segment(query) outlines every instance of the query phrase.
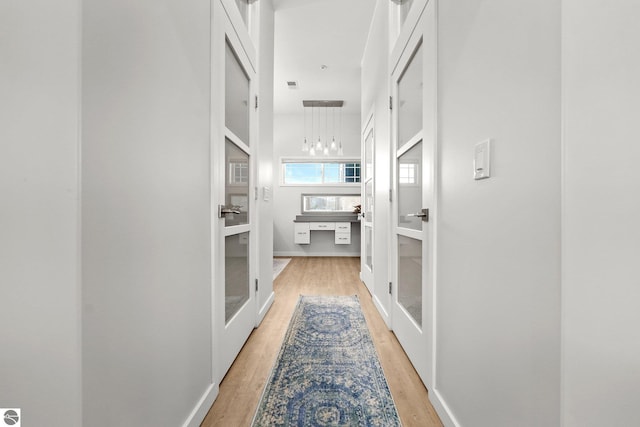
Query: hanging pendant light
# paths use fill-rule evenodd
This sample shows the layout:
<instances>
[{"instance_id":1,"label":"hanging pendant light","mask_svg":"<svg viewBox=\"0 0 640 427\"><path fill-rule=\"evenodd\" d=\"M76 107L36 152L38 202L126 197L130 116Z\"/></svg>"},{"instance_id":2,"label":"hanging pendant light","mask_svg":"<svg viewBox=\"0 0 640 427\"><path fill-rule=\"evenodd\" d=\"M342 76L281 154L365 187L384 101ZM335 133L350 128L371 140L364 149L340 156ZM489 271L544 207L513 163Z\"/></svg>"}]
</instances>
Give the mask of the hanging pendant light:
<instances>
[{"instance_id":1,"label":"hanging pendant light","mask_svg":"<svg viewBox=\"0 0 640 427\"><path fill-rule=\"evenodd\" d=\"M319 109L318 116L318 138L315 146L316 150L317 151L321 151L323 147L322 146L320 131L320 111Z\"/></svg>"},{"instance_id":2,"label":"hanging pendant light","mask_svg":"<svg viewBox=\"0 0 640 427\"><path fill-rule=\"evenodd\" d=\"M309 145L307 139L307 131L306 124L307 126L306 113L306 107L303 107L304 127L303 143L302 147L302 151L304 152L308 152L309 150Z\"/></svg>"},{"instance_id":3,"label":"hanging pendant light","mask_svg":"<svg viewBox=\"0 0 640 427\"><path fill-rule=\"evenodd\" d=\"M339 156L343 154L341 137L342 109L344 101L340 100L303 100L303 106L304 134L302 146L302 151L308 153L312 156L319 154L327 156L337 152ZM307 131L307 108L311 108L311 132ZM340 108L339 116L340 124L340 130L336 126L336 107ZM325 122L324 135L321 128L322 112L324 109L325 118ZM332 121L331 133L329 133L329 108L331 108L331 123ZM316 109L318 109L318 115L314 114Z\"/></svg>"},{"instance_id":4,"label":"hanging pendant light","mask_svg":"<svg viewBox=\"0 0 640 427\"><path fill-rule=\"evenodd\" d=\"M339 122L339 134L338 153L336 153L340 156L342 156L344 155L342 142L342 109L340 109Z\"/></svg>"},{"instance_id":5,"label":"hanging pendant light","mask_svg":"<svg viewBox=\"0 0 640 427\"><path fill-rule=\"evenodd\" d=\"M325 156L329 155L328 136L328 113L326 107L325 110L325 141L324 146L323 153Z\"/></svg>"},{"instance_id":6,"label":"hanging pendant light","mask_svg":"<svg viewBox=\"0 0 640 427\"><path fill-rule=\"evenodd\" d=\"M309 148L309 153L312 157L313 156L316 154L315 147L313 141L314 120L314 109L315 108L311 107L312 126L311 127L311 142Z\"/></svg>"},{"instance_id":7,"label":"hanging pendant light","mask_svg":"<svg viewBox=\"0 0 640 427\"><path fill-rule=\"evenodd\" d=\"M337 151L337 146L335 138L335 108L332 108L332 138L331 145L330 147L331 151Z\"/></svg>"}]
</instances>

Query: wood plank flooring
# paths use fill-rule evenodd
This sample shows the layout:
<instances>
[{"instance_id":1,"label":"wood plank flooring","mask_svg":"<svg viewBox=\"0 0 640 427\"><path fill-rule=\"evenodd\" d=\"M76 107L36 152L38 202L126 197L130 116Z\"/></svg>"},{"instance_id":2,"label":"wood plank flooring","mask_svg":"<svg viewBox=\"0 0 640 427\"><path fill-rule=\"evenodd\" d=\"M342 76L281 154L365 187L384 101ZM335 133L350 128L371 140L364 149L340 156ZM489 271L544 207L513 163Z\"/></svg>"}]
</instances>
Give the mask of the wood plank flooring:
<instances>
[{"instance_id":1,"label":"wood plank flooring","mask_svg":"<svg viewBox=\"0 0 640 427\"><path fill-rule=\"evenodd\" d=\"M299 295L358 295L360 302L403 426L429 427L442 425L435 411L429 402L426 390L393 333L388 330L372 302L370 294L359 278L360 258L334 257L299 257L292 260L274 282L275 301L259 328L255 329L220 385L220 393L200 427L242 427L250 425L267 379L275 361Z\"/></svg>"}]
</instances>

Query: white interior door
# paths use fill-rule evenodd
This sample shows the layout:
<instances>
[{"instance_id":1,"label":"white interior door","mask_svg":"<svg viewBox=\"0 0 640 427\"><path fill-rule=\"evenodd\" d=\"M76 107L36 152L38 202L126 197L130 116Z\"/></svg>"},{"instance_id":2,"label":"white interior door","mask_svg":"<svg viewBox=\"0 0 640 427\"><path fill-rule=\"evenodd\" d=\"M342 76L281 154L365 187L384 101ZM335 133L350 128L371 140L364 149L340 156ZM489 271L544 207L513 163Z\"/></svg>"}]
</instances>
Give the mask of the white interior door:
<instances>
[{"instance_id":1,"label":"white interior door","mask_svg":"<svg viewBox=\"0 0 640 427\"><path fill-rule=\"evenodd\" d=\"M375 248L374 243L374 197L375 193L374 188L374 128L373 115L371 115L364 130L362 138L363 144L362 151L364 159L364 166L361 170L362 177L361 178L362 186L361 193L363 196L361 202L361 279L365 284L373 296L374 292L374 284L373 267L374 253Z\"/></svg>"},{"instance_id":2,"label":"white interior door","mask_svg":"<svg viewBox=\"0 0 640 427\"><path fill-rule=\"evenodd\" d=\"M212 37L212 66L220 72L213 75L219 80L212 83L212 101L213 121L220 120L220 125L212 128L212 175L217 217L213 222L215 247L214 254L214 322L216 333L214 340L214 368L219 382L239 352L256 323L256 300L254 283L256 275L254 247L255 243L254 163L257 127L255 97L257 92L255 58L244 19L242 19L235 1L215 0L214 16L220 29ZM215 117L217 112L224 120Z\"/></svg>"},{"instance_id":3,"label":"white interior door","mask_svg":"<svg viewBox=\"0 0 640 427\"><path fill-rule=\"evenodd\" d=\"M433 257L433 225L435 130L435 38L424 34L424 14L399 50L394 50L399 52L392 75L392 96L394 155L394 182L393 225L394 279L392 318L392 328L426 386L431 386L432 337L433 326L432 321Z\"/></svg>"}]
</instances>

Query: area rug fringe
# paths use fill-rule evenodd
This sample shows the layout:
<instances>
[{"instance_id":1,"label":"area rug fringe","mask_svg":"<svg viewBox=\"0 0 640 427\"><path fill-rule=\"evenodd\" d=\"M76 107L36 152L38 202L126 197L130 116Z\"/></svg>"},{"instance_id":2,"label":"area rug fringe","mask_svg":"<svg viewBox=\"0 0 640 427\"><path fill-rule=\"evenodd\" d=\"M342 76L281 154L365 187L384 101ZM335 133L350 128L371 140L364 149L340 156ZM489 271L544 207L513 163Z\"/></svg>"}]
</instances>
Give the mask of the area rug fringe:
<instances>
[{"instance_id":1,"label":"area rug fringe","mask_svg":"<svg viewBox=\"0 0 640 427\"><path fill-rule=\"evenodd\" d=\"M300 296L272 370L266 383L252 422L253 427L280 426L402 426L357 297L351 296Z\"/></svg>"}]
</instances>

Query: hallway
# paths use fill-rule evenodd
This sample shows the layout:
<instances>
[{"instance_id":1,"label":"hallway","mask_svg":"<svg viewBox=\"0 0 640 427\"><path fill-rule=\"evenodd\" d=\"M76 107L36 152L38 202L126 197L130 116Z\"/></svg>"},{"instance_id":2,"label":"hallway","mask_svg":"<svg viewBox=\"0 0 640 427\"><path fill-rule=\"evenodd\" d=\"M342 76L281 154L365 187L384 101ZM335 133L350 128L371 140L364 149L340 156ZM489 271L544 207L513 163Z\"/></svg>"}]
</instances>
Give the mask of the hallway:
<instances>
[{"instance_id":1,"label":"hallway","mask_svg":"<svg viewBox=\"0 0 640 427\"><path fill-rule=\"evenodd\" d=\"M259 328L255 329L220 385L220 392L201 427L226 426L249 426L263 389L276 357L299 295L358 295L365 316L403 425L427 427L442 425L428 399L426 390L392 332L388 330L371 301L371 297L359 278L360 258L342 257L297 257L292 260L274 282L275 301Z\"/></svg>"},{"instance_id":2,"label":"hallway","mask_svg":"<svg viewBox=\"0 0 640 427\"><path fill-rule=\"evenodd\" d=\"M640 197L638 123L640 93L639 2L556 1L318 0L16 1L0 2L0 296L3 300L0 369L0 404L36 426L103 427L195 427L217 425L248 425L299 293L359 293L405 426L436 418L427 397L444 425L454 427L560 427L640 426L640 274ZM348 233L309 228L310 243L296 243L296 219L303 209L301 194L359 194L364 220ZM422 311L414 303L418 287L403 287L396 267L406 260L423 266ZM312 185L287 183L285 171L293 164L313 165ZM304 101L344 101L333 132L333 111L304 113ZM327 147L336 135L344 150L312 157L305 142L323 140ZM324 167L356 170L359 161L362 185L328 176ZM273 291L272 256L297 257L276 282L277 299ZM243 293L228 292L230 303L246 299L251 304L226 305L227 275L242 285ZM406 340L401 330L414 319L423 338ZM359 282L357 257L373 268L361 274L375 305ZM394 337L398 337L429 392L420 383ZM408 288L410 299L389 298L389 283L398 297ZM422 198L406 196L422 182ZM401 312L412 316L398 326ZM239 305L245 317L231 313Z\"/></svg>"}]
</instances>

